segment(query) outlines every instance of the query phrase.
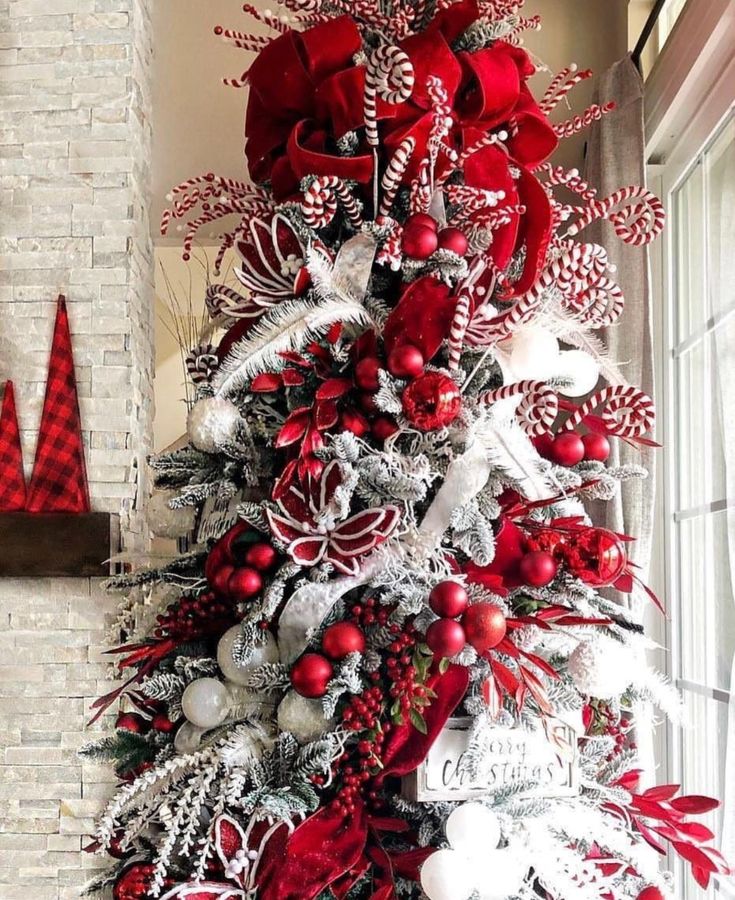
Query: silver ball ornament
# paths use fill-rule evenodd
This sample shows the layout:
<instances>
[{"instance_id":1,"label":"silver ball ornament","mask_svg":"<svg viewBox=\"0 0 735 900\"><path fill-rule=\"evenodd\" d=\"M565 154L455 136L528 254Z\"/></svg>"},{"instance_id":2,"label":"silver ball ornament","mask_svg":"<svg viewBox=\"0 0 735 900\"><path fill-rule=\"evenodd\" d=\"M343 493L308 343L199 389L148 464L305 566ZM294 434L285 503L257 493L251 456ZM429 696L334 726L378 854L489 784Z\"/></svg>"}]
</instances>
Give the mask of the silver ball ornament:
<instances>
[{"instance_id":1,"label":"silver ball ornament","mask_svg":"<svg viewBox=\"0 0 735 900\"><path fill-rule=\"evenodd\" d=\"M194 507L189 506L178 509L172 509L169 504L179 493L174 490L156 490L151 496L147 504L146 517L151 533L157 537L172 539L185 536L193 531L195 525L196 511Z\"/></svg>"},{"instance_id":2,"label":"silver ball ornament","mask_svg":"<svg viewBox=\"0 0 735 900\"><path fill-rule=\"evenodd\" d=\"M233 660L233 648L241 634L241 628L238 624L227 630L220 639L217 648L217 662L225 678L239 685L246 685L252 670L266 664L278 662L279 658L279 652L277 644L271 632L265 632L263 643L256 646L247 662L241 666Z\"/></svg>"},{"instance_id":3,"label":"silver ball ornament","mask_svg":"<svg viewBox=\"0 0 735 900\"><path fill-rule=\"evenodd\" d=\"M238 408L229 400L222 397L215 396L202 398L196 402L189 412L187 420L187 432L192 445L198 450L208 453L216 453L223 446L236 440L242 421Z\"/></svg>"},{"instance_id":4,"label":"silver ball ornament","mask_svg":"<svg viewBox=\"0 0 735 900\"><path fill-rule=\"evenodd\" d=\"M179 728L174 738L174 746L178 753L189 754L195 752L200 745L205 729L199 728L195 726L190 722L186 720Z\"/></svg>"},{"instance_id":5,"label":"silver ball ornament","mask_svg":"<svg viewBox=\"0 0 735 900\"><path fill-rule=\"evenodd\" d=\"M187 720L195 726L204 729L214 728L222 723L227 717L231 703L231 696L225 685L215 678L200 678L188 685L182 696L182 710Z\"/></svg>"},{"instance_id":6,"label":"silver ball ornament","mask_svg":"<svg viewBox=\"0 0 735 900\"><path fill-rule=\"evenodd\" d=\"M307 743L313 741L326 731L333 730L336 724L335 720L326 718L324 714L321 701L303 697L293 690L289 690L279 705L277 713L278 731L291 733L301 743Z\"/></svg>"}]
</instances>

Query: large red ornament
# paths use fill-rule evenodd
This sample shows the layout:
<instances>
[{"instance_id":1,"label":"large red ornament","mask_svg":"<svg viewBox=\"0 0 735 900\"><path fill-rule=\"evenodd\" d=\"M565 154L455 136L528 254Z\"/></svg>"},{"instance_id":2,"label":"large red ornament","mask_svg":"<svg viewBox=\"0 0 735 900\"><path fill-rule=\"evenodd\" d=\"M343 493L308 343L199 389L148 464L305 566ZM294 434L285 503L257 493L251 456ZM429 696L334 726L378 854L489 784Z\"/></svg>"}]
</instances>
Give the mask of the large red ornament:
<instances>
[{"instance_id":1,"label":"large red ornament","mask_svg":"<svg viewBox=\"0 0 735 900\"><path fill-rule=\"evenodd\" d=\"M388 369L393 376L400 378L415 378L423 372L425 363L423 355L417 347L409 344L405 344L394 349L390 354L388 360Z\"/></svg>"},{"instance_id":2,"label":"large red ornament","mask_svg":"<svg viewBox=\"0 0 735 900\"><path fill-rule=\"evenodd\" d=\"M326 692L328 683L333 675L333 668L330 662L321 654L313 653L307 653L298 660L291 669L290 678L293 688L302 696L309 698L321 698Z\"/></svg>"},{"instance_id":3,"label":"large red ornament","mask_svg":"<svg viewBox=\"0 0 735 900\"><path fill-rule=\"evenodd\" d=\"M322 638L322 650L333 660L340 660L352 653L363 653L366 646L365 634L357 625L346 621L332 624L325 631Z\"/></svg>"},{"instance_id":4,"label":"large red ornament","mask_svg":"<svg viewBox=\"0 0 735 900\"><path fill-rule=\"evenodd\" d=\"M355 367L355 382L362 390L369 391L376 391L379 387L378 372L381 367L380 361L376 358L368 357L359 361Z\"/></svg>"},{"instance_id":5,"label":"large red ornament","mask_svg":"<svg viewBox=\"0 0 735 900\"><path fill-rule=\"evenodd\" d=\"M468 606L469 598L466 590L461 584L455 581L448 580L439 583L433 588L429 596L429 606L437 615L447 618L455 618L463 614Z\"/></svg>"},{"instance_id":6,"label":"large red ornament","mask_svg":"<svg viewBox=\"0 0 735 900\"><path fill-rule=\"evenodd\" d=\"M227 586L227 592L232 599L238 602L250 599L255 596L261 591L263 584L263 580L261 575L256 569L248 567L235 569L228 579Z\"/></svg>"},{"instance_id":7,"label":"large red ornament","mask_svg":"<svg viewBox=\"0 0 735 900\"><path fill-rule=\"evenodd\" d=\"M409 216L404 223L404 232L407 231L422 227L426 227L436 232L438 227L437 221L430 215L426 213L416 213Z\"/></svg>"},{"instance_id":8,"label":"large red ornament","mask_svg":"<svg viewBox=\"0 0 735 900\"><path fill-rule=\"evenodd\" d=\"M440 618L429 625L426 634L426 642L436 658L444 658L453 657L463 649L466 643L466 634L461 624L450 618Z\"/></svg>"},{"instance_id":9,"label":"large red ornament","mask_svg":"<svg viewBox=\"0 0 735 900\"><path fill-rule=\"evenodd\" d=\"M215 570L208 579L210 586L217 596L226 598L230 597L229 584L230 577L236 572L234 566L226 564Z\"/></svg>"},{"instance_id":10,"label":"large red ornament","mask_svg":"<svg viewBox=\"0 0 735 900\"><path fill-rule=\"evenodd\" d=\"M524 582L533 587L544 587L552 582L558 572L558 565L552 554L539 550L526 553L520 562L520 575Z\"/></svg>"},{"instance_id":11,"label":"large red ornament","mask_svg":"<svg viewBox=\"0 0 735 900\"><path fill-rule=\"evenodd\" d=\"M595 587L603 587L613 585L623 573L627 565L627 555L623 542L612 532L604 529L588 528L577 531L564 542L564 556L568 567L573 574L588 585Z\"/></svg>"},{"instance_id":12,"label":"large red ornament","mask_svg":"<svg viewBox=\"0 0 735 900\"><path fill-rule=\"evenodd\" d=\"M119 714L115 722L115 728L137 734L145 733L149 730L150 724L143 716L138 713L130 712Z\"/></svg>"},{"instance_id":13,"label":"large red ornament","mask_svg":"<svg viewBox=\"0 0 735 900\"><path fill-rule=\"evenodd\" d=\"M438 245L440 249L445 249L455 253L463 258L467 254L469 247L469 242L466 236L459 228L449 227L438 233Z\"/></svg>"},{"instance_id":14,"label":"large red ornament","mask_svg":"<svg viewBox=\"0 0 735 900\"><path fill-rule=\"evenodd\" d=\"M438 430L451 424L458 417L461 407L461 394L458 386L450 377L438 372L426 372L410 383L402 395L402 402L404 413L409 422L421 431L429 431Z\"/></svg>"},{"instance_id":15,"label":"large red ornament","mask_svg":"<svg viewBox=\"0 0 735 900\"><path fill-rule=\"evenodd\" d=\"M584 459L593 461L606 462L610 455L611 448L609 440L603 435L591 432L582 436L585 454Z\"/></svg>"},{"instance_id":16,"label":"large red ornament","mask_svg":"<svg viewBox=\"0 0 735 900\"><path fill-rule=\"evenodd\" d=\"M422 260L428 259L438 248L438 239L436 231L430 228L422 226L418 226L405 230L402 239L402 248L405 254L413 259Z\"/></svg>"},{"instance_id":17,"label":"large red ornament","mask_svg":"<svg viewBox=\"0 0 735 900\"><path fill-rule=\"evenodd\" d=\"M576 465L584 459L585 453L585 448L581 437L573 432L564 432L556 437L553 442L551 449L552 459L560 465L568 467Z\"/></svg>"},{"instance_id":18,"label":"large red ornament","mask_svg":"<svg viewBox=\"0 0 735 900\"><path fill-rule=\"evenodd\" d=\"M638 895L638 900L665 900L665 898L661 891L656 886L648 886L641 891Z\"/></svg>"},{"instance_id":19,"label":"large red ornament","mask_svg":"<svg viewBox=\"0 0 735 900\"><path fill-rule=\"evenodd\" d=\"M264 542L259 542L250 546L246 552L245 557L245 562L259 571L264 572L270 570L275 564L277 560L277 552L273 546Z\"/></svg>"},{"instance_id":20,"label":"large red ornament","mask_svg":"<svg viewBox=\"0 0 735 900\"><path fill-rule=\"evenodd\" d=\"M468 607L461 620L468 642L481 654L497 646L504 639L507 629L506 621L502 610L493 604L485 602L481 602Z\"/></svg>"}]
</instances>

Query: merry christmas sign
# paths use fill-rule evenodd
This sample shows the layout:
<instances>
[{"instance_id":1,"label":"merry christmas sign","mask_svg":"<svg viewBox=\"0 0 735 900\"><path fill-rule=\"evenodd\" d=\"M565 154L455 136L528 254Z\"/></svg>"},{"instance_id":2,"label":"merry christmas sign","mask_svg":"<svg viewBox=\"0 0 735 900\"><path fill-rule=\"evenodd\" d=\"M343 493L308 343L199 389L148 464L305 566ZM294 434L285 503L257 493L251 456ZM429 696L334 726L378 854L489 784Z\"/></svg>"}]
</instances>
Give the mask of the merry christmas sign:
<instances>
[{"instance_id":1,"label":"merry christmas sign","mask_svg":"<svg viewBox=\"0 0 735 900\"><path fill-rule=\"evenodd\" d=\"M534 788L528 792L541 797L564 797L578 793L576 751L576 734L571 725L556 720L545 729L529 730L518 727L499 726L493 730L480 770L475 772L469 768L467 758L473 721L468 718L455 718L449 720L417 771L404 780L404 793L412 799L421 802L469 800L514 785L533 784Z\"/></svg>"}]
</instances>

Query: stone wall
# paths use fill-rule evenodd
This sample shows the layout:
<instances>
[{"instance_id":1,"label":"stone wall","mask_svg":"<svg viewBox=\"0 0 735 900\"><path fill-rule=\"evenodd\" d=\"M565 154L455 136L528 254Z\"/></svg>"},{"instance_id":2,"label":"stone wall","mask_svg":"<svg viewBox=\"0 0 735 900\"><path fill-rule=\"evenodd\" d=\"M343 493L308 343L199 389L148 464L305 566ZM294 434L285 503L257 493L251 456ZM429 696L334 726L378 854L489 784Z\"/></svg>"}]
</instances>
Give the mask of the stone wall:
<instances>
[{"instance_id":1,"label":"stone wall","mask_svg":"<svg viewBox=\"0 0 735 900\"><path fill-rule=\"evenodd\" d=\"M122 514L126 547L139 550L146 542L138 503L146 492L143 462L150 444L153 321L151 295L152 257L148 220L151 143L149 86L152 36L146 0L0 0L0 379L15 382L27 469L31 467L43 396L56 295L66 294L76 360L82 420L93 509ZM0 899L77 897L96 860L80 852L103 797L110 790L108 770L77 761L77 747L101 727L86 731L90 700L110 688L101 654L103 629L117 602L105 595L99 582L82 579L0 580Z\"/></svg>"}]
</instances>

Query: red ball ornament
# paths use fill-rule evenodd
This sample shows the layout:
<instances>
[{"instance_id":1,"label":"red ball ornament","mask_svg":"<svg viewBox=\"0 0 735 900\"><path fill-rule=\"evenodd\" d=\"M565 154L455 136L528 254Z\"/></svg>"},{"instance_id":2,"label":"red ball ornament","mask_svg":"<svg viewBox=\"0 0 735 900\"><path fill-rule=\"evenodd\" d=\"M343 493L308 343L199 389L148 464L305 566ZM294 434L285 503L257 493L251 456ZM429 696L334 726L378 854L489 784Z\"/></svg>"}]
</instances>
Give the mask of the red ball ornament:
<instances>
[{"instance_id":1,"label":"red ball ornament","mask_svg":"<svg viewBox=\"0 0 735 900\"><path fill-rule=\"evenodd\" d=\"M468 607L461 620L468 641L479 653L483 653L497 646L504 638L507 628L505 617L501 609L492 603L482 602Z\"/></svg>"},{"instance_id":2,"label":"red ball ornament","mask_svg":"<svg viewBox=\"0 0 735 900\"><path fill-rule=\"evenodd\" d=\"M215 570L212 576L208 579L211 589L220 597L229 597L229 582L230 578L236 571L234 566L226 564Z\"/></svg>"},{"instance_id":3,"label":"red ball ornament","mask_svg":"<svg viewBox=\"0 0 735 900\"><path fill-rule=\"evenodd\" d=\"M568 541L565 551L565 557L568 567L576 577L593 587L605 587L614 584L623 573L627 565L627 553L624 545L614 533L605 529L589 528L575 534L573 540Z\"/></svg>"},{"instance_id":4,"label":"red ball ornament","mask_svg":"<svg viewBox=\"0 0 735 900\"><path fill-rule=\"evenodd\" d=\"M328 657L334 660L340 660L352 653L363 653L366 646L365 634L358 626L353 623L345 621L335 623L329 626L325 631L322 638L322 648Z\"/></svg>"},{"instance_id":5,"label":"red ball ornament","mask_svg":"<svg viewBox=\"0 0 735 900\"><path fill-rule=\"evenodd\" d=\"M386 416L380 416L372 422L371 430L374 437L381 442L385 441L399 430L397 424L390 418Z\"/></svg>"},{"instance_id":6,"label":"red ball ornament","mask_svg":"<svg viewBox=\"0 0 735 900\"><path fill-rule=\"evenodd\" d=\"M233 600L238 602L249 599L257 595L261 590L263 586L263 580L261 575L256 569L248 567L245 567L234 570L228 581L228 591Z\"/></svg>"},{"instance_id":7,"label":"red ball ornament","mask_svg":"<svg viewBox=\"0 0 735 900\"><path fill-rule=\"evenodd\" d=\"M358 437L363 437L370 429L370 425L366 417L356 410L344 410L340 416L340 420L343 430L349 431Z\"/></svg>"},{"instance_id":8,"label":"red ball ornament","mask_svg":"<svg viewBox=\"0 0 735 900\"><path fill-rule=\"evenodd\" d=\"M592 461L606 462L610 455L611 447L609 440L604 435L593 433L588 433L582 437L585 453L584 459Z\"/></svg>"},{"instance_id":9,"label":"red ball ornament","mask_svg":"<svg viewBox=\"0 0 735 900\"><path fill-rule=\"evenodd\" d=\"M404 231L402 238L402 248L404 253L411 258L419 260L426 260L438 249L438 237L435 230L424 226L412 226Z\"/></svg>"},{"instance_id":10,"label":"red ball ornament","mask_svg":"<svg viewBox=\"0 0 735 900\"><path fill-rule=\"evenodd\" d=\"M333 668L330 662L323 656L317 653L307 653L297 660L290 672L290 678L293 688L302 696L309 698L321 698L326 692L328 683L333 675Z\"/></svg>"},{"instance_id":11,"label":"red ball ornament","mask_svg":"<svg viewBox=\"0 0 735 900\"><path fill-rule=\"evenodd\" d=\"M429 431L438 430L451 424L458 416L461 408L461 396L459 388L453 380L444 374L432 371L424 373L409 384L402 396L402 404L404 413L409 422L421 431Z\"/></svg>"},{"instance_id":12,"label":"red ball ornament","mask_svg":"<svg viewBox=\"0 0 735 900\"><path fill-rule=\"evenodd\" d=\"M250 546L245 555L245 560L248 565L262 572L270 570L276 563L278 556L277 552L273 546L264 542L258 542Z\"/></svg>"},{"instance_id":13,"label":"red ball ornament","mask_svg":"<svg viewBox=\"0 0 735 900\"><path fill-rule=\"evenodd\" d=\"M574 466L583 460L585 455L585 448L581 437L573 432L565 432L560 434L554 439L551 451L553 460L560 465L568 467Z\"/></svg>"},{"instance_id":14,"label":"red ball ornament","mask_svg":"<svg viewBox=\"0 0 735 900\"><path fill-rule=\"evenodd\" d=\"M665 900L665 898L661 891L656 886L648 886L641 891L638 895L638 900Z\"/></svg>"},{"instance_id":15,"label":"red ball ornament","mask_svg":"<svg viewBox=\"0 0 735 900\"><path fill-rule=\"evenodd\" d=\"M390 354L388 358L388 369L391 374L399 378L415 378L423 372L425 363L423 355L418 348L410 344L406 344L395 348Z\"/></svg>"},{"instance_id":16,"label":"red ball ornament","mask_svg":"<svg viewBox=\"0 0 735 900\"><path fill-rule=\"evenodd\" d=\"M140 714L131 712L121 713L117 716L115 723L115 728L137 734L142 734L147 732L150 727L149 721Z\"/></svg>"},{"instance_id":17,"label":"red ball ornament","mask_svg":"<svg viewBox=\"0 0 735 900\"><path fill-rule=\"evenodd\" d=\"M429 606L439 616L452 619L462 615L468 607L469 598L466 590L461 584L455 581L448 580L439 583L433 588L429 596Z\"/></svg>"},{"instance_id":18,"label":"red ball ornament","mask_svg":"<svg viewBox=\"0 0 735 900\"><path fill-rule=\"evenodd\" d=\"M368 357L359 361L355 367L355 381L359 388L368 391L376 391L379 387L378 372L381 367L380 361L376 358Z\"/></svg>"},{"instance_id":19,"label":"red ball ornament","mask_svg":"<svg viewBox=\"0 0 735 900\"><path fill-rule=\"evenodd\" d=\"M462 257L467 254L469 247L469 242L466 236L459 228L449 227L440 231L438 235L438 244L440 249L445 249L453 252Z\"/></svg>"},{"instance_id":20,"label":"red ball ornament","mask_svg":"<svg viewBox=\"0 0 735 900\"><path fill-rule=\"evenodd\" d=\"M453 657L463 649L466 643L466 634L461 624L450 618L441 618L431 623L426 632L426 643L437 658Z\"/></svg>"},{"instance_id":21,"label":"red ball ornament","mask_svg":"<svg viewBox=\"0 0 735 900\"><path fill-rule=\"evenodd\" d=\"M519 563L520 574L525 584L535 587L543 587L551 583L556 576L558 569L558 563L550 553L538 550L526 553Z\"/></svg>"},{"instance_id":22,"label":"red ball ornament","mask_svg":"<svg viewBox=\"0 0 735 900\"><path fill-rule=\"evenodd\" d=\"M221 543L217 543L209 553L206 560L204 569L207 580L210 584L217 570L224 566L232 563L232 560Z\"/></svg>"},{"instance_id":23,"label":"red ball ornament","mask_svg":"<svg viewBox=\"0 0 735 900\"><path fill-rule=\"evenodd\" d=\"M417 227L426 227L436 231L438 226L437 222L431 215L424 213L415 213L407 218L404 224L404 230L410 230Z\"/></svg>"},{"instance_id":24,"label":"red ball ornament","mask_svg":"<svg viewBox=\"0 0 735 900\"><path fill-rule=\"evenodd\" d=\"M175 723L170 720L164 713L157 713L151 721L151 726L153 730L163 733L171 733L175 727Z\"/></svg>"},{"instance_id":25,"label":"red ball ornament","mask_svg":"<svg viewBox=\"0 0 735 900\"><path fill-rule=\"evenodd\" d=\"M359 400L359 404L363 411L369 415L375 415L378 411L377 404L375 398L375 393L361 393Z\"/></svg>"}]
</instances>

